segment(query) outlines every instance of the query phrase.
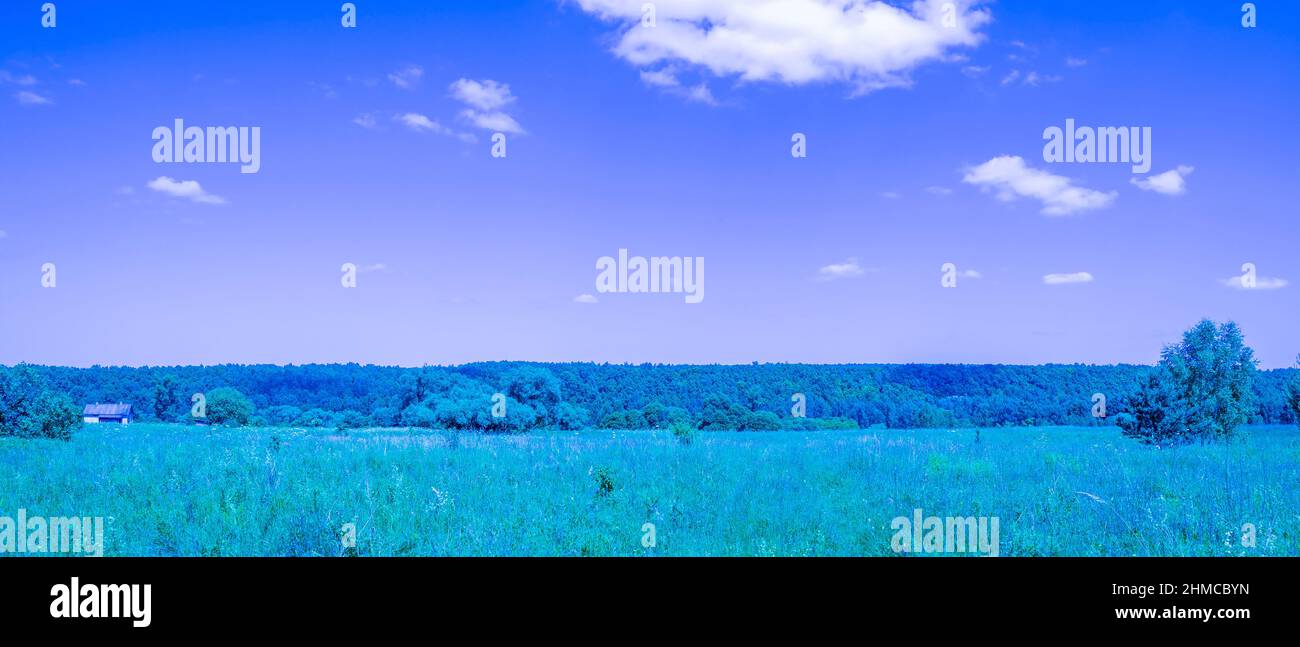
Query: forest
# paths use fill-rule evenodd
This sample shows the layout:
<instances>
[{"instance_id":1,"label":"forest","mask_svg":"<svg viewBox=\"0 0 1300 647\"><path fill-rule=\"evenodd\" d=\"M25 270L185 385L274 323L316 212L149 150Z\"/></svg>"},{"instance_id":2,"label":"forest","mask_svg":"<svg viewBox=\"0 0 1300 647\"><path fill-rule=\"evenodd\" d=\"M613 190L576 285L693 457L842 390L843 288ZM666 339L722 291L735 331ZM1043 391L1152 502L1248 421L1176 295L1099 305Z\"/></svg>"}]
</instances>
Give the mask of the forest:
<instances>
[{"instance_id":1,"label":"forest","mask_svg":"<svg viewBox=\"0 0 1300 647\"><path fill-rule=\"evenodd\" d=\"M845 428L922 428L1069 425L1110 425L1131 411L1156 367L1140 365L1010 365L866 364L820 365L794 364L695 365L495 362L413 368L344 364L70 368L29 365L1 368L0 392L13 401L27 384L43 383L49 390L30 397L65 399L77 407L94 402L133 403L137 420L194 423L194 394L203 394L209 412L203 421L221 424L315 427L407 426L518 432L535 428L657 428L684 421L701 430L759 430ZM1300 382L1300 370L1253 371L1249 424L1295 424L1293 382ZM1096 417L1094 393L1105 396L1105 417ZM804 417L793 414L796 394L803 394ZM502 403L504 416L493 416L494 395Z\"/></svg>"}]
</instances>

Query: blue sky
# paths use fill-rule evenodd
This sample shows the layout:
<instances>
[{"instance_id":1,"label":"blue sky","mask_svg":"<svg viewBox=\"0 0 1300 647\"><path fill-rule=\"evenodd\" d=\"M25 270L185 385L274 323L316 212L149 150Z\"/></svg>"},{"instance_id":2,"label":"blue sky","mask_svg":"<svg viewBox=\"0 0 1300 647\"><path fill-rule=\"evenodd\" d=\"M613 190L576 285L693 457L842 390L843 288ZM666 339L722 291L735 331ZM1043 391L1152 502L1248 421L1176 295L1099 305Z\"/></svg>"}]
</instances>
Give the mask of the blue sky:
<instances>
[{"instance_id":1,"label":"blue sky","mask_svg":"<svg viewBox=\"0 0 1300 647\"><path fill-rule=\"evenodd\" d=\"M957 26L943 26L943 3L660 1L653 29L639 24L641 2L356 2L357 28L342 28L339 3L87 2L57 1L57 27L42 29L40 2L6 2L0 17L0 361L73 365L355 362L410 365L498 360L706 363L803 362L1147 363L1201 317L1238 321L1265 368L1292 366L1298 352L1297 126L1300 9L1292 2L1257 2L1257 27L1243 28L1240 2L957 2ZM259 126L262 168L244 175L235 164L155 164L150 133L179 117L196 126ZM622 248L634 255L704 257L706 298L691 305L675 294L597 293L595 261ZM1069 118L1081 125L1151 127L1152 171L1136 176L1127 164L1047 163L1042 131ZM361 269L355 290L340 286L340 266L350 261ZM1234 282L1246 262L1258 268L1255 290ZM491 137L504 129L508 156L492 158ZM791 157L791 135L807 135L807 158ZM940 286L945 262L959 268L957 288ZM56 264L57 287L42 288L42 264Z\"/></svg>"}]
</instances>

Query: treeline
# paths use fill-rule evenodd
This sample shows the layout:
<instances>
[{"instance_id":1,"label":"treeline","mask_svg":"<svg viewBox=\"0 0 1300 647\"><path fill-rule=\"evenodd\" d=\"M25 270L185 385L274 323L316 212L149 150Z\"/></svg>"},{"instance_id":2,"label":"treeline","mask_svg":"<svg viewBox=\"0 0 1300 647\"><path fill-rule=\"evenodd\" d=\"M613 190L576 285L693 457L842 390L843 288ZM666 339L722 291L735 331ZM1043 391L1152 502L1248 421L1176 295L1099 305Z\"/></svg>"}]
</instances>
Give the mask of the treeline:
<instances>
[{"instance_id":1,"label":"treeline","mask_svg":"<svg viewBox=\"0 0 1300 647\"><path fill-rule=\"evenodd\" d=\"M19 390L44 392L31 384L37 378L53 393L80 405L93 402L129 402L140 421L194 422L192 396L220 391L221 409L239 411L239 423L320 427L409 426L506 431L540 428L576 429L585 427L644 428L686 423L698 429L799 429L873 427L905 428L975 426L1106 425L1143 404L1154 367L1134 365L1099 366L1089 365L806 365L800 364L688 365L491 362L449 367L402 368L367 365L249 365L73 368L38 366L11 367L0 371L27 375ZM1253 371L1250 423L1295 423L1290 383L1300 380L1295 369ZM1105 397L1106 418L1093 417L1098 392ZM803 395L804 418L792 415L796 393Z\"/></svg>"}]
</instances>

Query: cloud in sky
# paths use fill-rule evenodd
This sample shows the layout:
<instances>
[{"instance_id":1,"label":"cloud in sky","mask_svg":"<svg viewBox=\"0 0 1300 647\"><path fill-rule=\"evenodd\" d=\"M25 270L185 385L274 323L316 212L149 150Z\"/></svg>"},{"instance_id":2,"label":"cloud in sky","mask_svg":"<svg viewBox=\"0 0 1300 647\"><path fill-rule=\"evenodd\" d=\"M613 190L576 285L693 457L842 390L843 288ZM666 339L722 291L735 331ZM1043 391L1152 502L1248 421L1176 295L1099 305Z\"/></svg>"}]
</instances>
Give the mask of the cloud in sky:
<instances>
[{"instance_id":1,"label":"cloud in sky","mask_svg":"<svg viewBox=\"0 0 1300 647\"><path fill-rule=\"evenodd\" d=\"M857 277L864 274L864 269L858 265L857 258L850 258L843 262L830 264L819 268L818 273L818 279L824 281Z\"/></svg>"},{"instance_id":2,"label":"cloud in sky","mask_svg":"<svg viewBox=\"0 0 1300 647\"><path fill-rule=\"evenodd\" d=\"M468 106L461 114L467 121L482 129L523 135L524 130L517 121L506 112L505 108L517 101L508 85L488 79L480 81L462 78L451 84L450 90L452 97Z\"/></svg>"},{"instance_id":3,"label":"cloud in sky","mask_svg":"<svg viewBox=\"0 0 1300 647\"><path fill-rule=\"evenodd\" d=\"M926 192L935 195L945 196L952 194L952 189L945 187L935 185L937 186L930 186L925 189Z\"/></svg>"},{"instance_id":4,"label":"cloud in sky","mask_svg":"<svg viewBox=\"0 0 1300 647\"><path fill-rule=\"evenodd\" d=\"M584 293L574 297L573 301L576 303L587 304L593 304L598 303L598 299L593 295Z\"/></svg>"},{"instance_id":5,"label":"cloud in sky","mask_svg":"<svg viewBox=\"0 0 1300 647\"><path fill-rule=\"evenodd\" d=\"M1085 283L1091 283L1094 279L1093 275L1088 272L1077 272L1073 273L1057 273L1044 275L1042 278L1044 284L1049 285L1063 285Z\"/></svg>"},{"instance_id":6,"label":"cloud in sky","mask_svg":"<svg viewBox=\"0 0 1300 647\"><path fill-rule=\"evenodd\" d=\"M961 272L960 275L962 278L973 279L982 279L983 275L978 270L968 269Z\"/></svg>"},{"instance_id":7,"label":"cloud in sky","mask_svg":"<svg viewBox=\"0 0 1300 647\"><path fill-rule=\"evenodd\" d=\"M398 87L404 89L411 89L418 85L424 73L423 68L417 65L409 65L397 71L387 75L389 80Z\"/></svg>"},{"instance_id":8,"label":"cloud in sky","mask_svg":"<svg viewBox=\"0 0 1300 647\"><path fill-rule=\"evenodd\" d=\"M355 117L352 122L366 129L373 129L377 128L377 121L373 115L374 114L366 113Z\"/></svg>"},{"instance_id":9,"label":"cloud in sky","mask_svg":"<svg viewBox=\"0 0 1300 647\"><path fill-rule=\"evenodd\" d=\"M161 176L147 183L147 187L155 191L179 198L187 199L195 203L208 204L224 204L225 200L218 196L210 194L203 189L198 182L193 180L179 181L166 176Z\"/></svg>"},{"instance_id":10,"label":"cloud in sky","mask_svg":"<svg viewBox=\"0 0 1300 647\"><path fill-rule=\"evenodd\" d=\"M984 190L994 190L999 200L1011 201L1019 197L1029 197L1041 201L1043 205L1042 214L1053 216L1069 215L1076 212L1109 206L1117 196L1117 192L1106 193L1074 185L1071 179L1027 166L1021 157L1004 155L992 159L969 170L963 178L963 182L977 186Z\"/></svg>"},{"instance_id":11,"label":"cloud in sky","mask_svg":"<svg viewBox=\"0 0 1300 647\"><path fill-rule=\"evenodd\" d=\"M791 0L758 3L733 0L661 0L655 3L655 26L643 26L643 0L576 0L581 8L602 20L622 25L613 52L640 68L676 63L707 70L716 76L799 85L820 82L837 82L852 86L854 94L911 84L910 71L925 62L954 60L954 49L979 45L984 36L977 31L991 20L991 13L971 0L919 0L904 8L878 0ZM955 10L952 26L943 24L948 4Z\"/></svg>"},{"instance_id":12,"label":"cloud in sky","mask_svg":"<svg viewBox=\"0 0 1300 647\"><path fill-rule=\"evenodd\" d=\"M30 86L34 85L38 82L35 77L29 74L19 76L15 76L5 70L0 70L0 83L9 83L21 86Z\"/></svg>"},{"instance_id":13,"label":"cloud in sky","mask_svg":"<svg viewBox=\"0 0 1300 647\"><path fill-rule=\"evenodd\" d=\"M1289 285L1289 281L1281 278L1260 276L1256 277L1254 287L1246 287L1243 276L1239 275L1232 277L1220 280L1220 283L1229 287L1240 290L1274 290L1281 289Z\"/></svg>"},{"instance_id":14,"label":"cloud in sky","mask_svg":"<svg viewBox=\"0 0 1300 647\"><path fill-rule=\"evenodd\" d=\"M1167 195L1182 195L1186 189L1185 177L1194 171L1194 166L1180 165L1174 169L1144 178L1131 178L1130 182L1142 190L1153 191Z\"/></svg>"},{"instance_id":15,"label":"cloud in sky","mask_svg":"<svg viewBox=\"0 0 1300 647\"><path fill-rule=\"evenodd\" d=\"M691 86L683 85L677 77L675 68L669 67L661 70L644 70L640 72L641 79L647 86L659 88L670 94L682 97L690 101L712 106L719 105L707 84L701 83Z\"/></svg>"},{"instance_id":16,"label":"cloud in sky","mask_svg":"<svg viewBox=\"0 0 1300 647\"><path fill-rule=\"evenodd\" d=\"M23 105L47 105L52 104L52 100L34 92L24 90L18 92L14 95L18 102Z\"/></svg>"},{"instance_id":17,"label":"cloud in sky","mask_svg":"<svg viewBox=\"0 0 1300 647\"><path fill-rule=\"evenodd\" d=\"M1085 59L1073 57L1066 57L1065 64L1070 67L1081 67L1087 65L1088 61Z\"/></svg>"}]
</instances>

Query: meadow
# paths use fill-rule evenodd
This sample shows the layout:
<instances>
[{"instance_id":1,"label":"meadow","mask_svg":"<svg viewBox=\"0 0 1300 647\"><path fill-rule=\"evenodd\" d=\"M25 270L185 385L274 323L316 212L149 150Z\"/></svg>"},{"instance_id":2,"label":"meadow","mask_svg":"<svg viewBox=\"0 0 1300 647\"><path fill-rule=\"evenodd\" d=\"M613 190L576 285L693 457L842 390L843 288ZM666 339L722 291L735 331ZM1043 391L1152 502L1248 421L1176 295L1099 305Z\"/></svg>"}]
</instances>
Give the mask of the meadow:
<instances>
[{"instance_id":1,"label":"meadow","mask_svg":"<svg viewBox=\"0 0 1300 647\"><path fill-rule=\"evenodd\" d=\"M964 429L737 432L700 432L686 445L666 431L541 431L501 434L395 429L210 428L166 424L86 425L70 441L0 438L0 514L104 516L106 555L173 556L505 555L890 556L891 520L921 507L926 515L999 517L1002 556L1300 555L1300 434L1294 426L1252 426L1236 442L1159 449L1125 438L1114 428L1036 427L983 429ZM356 525L356 548L343 549L340 528L350 522ZM1258 530L1254 547L1241 545L1242 527L1249 522ZM642 545L646 523L655 525L654 547Z\"/></svg>"}]
</instances>

